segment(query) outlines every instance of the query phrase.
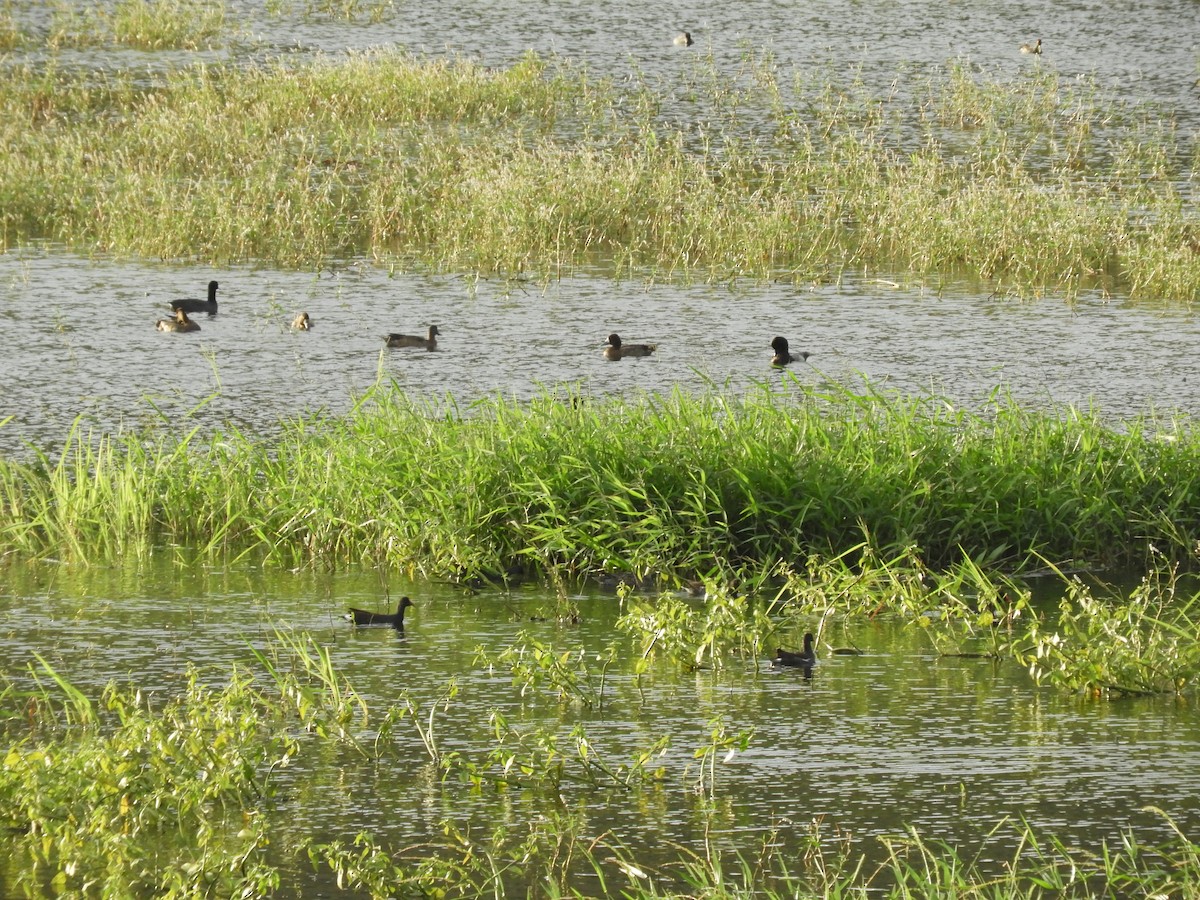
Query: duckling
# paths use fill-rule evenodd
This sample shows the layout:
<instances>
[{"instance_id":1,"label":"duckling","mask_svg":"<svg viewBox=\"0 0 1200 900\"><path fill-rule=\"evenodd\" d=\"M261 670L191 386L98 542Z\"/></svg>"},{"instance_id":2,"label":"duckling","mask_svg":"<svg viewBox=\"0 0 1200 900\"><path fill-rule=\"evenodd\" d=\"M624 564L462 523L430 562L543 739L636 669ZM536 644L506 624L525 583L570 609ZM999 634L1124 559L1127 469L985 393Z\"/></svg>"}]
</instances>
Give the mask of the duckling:
<instances>
[{"instance_id":1,"label":"duckling","mask_svg":"<svg viewBox=\"0 0 1200 900\"><path fill-rule=\"evenodd\" d=\"M607 345L603 355L607 360L618 361L626 357L643 357L650 356L657 348L657 344L623 344L618 334L613 333L608 336Z\"/></svg>"},{"instance_id":2,"label":"duckling","mask_svg":"<svg viewBox=\"0 0 1200 900\"><path fill-rule=\"evenodd\" d=\"M770 346L775 352L771 362L771 366L780 367L795 361L806 361L811 354L807 350L794 355L789 352L789 345L787 340L781 336L776 336L771 341Z\"/></svg>"},{"instance_id":3,"label":"duckling","mask_svg":"<svg viewBox=\"0 0 1200 900\"><path fill-rule=\"evenodd\" d=\"M1042 55L1042 39L1038 38L1034 44L1022 44L1019 49L1022 54Z\"/></svg>"},{"instance_id":4,"label":"duckling","mask_svg":"<svg viewBox=\"0 0 1200 900\"><path fill-rule=\"evenodd\" d=\"M437 347L436 337L440 332L437 325L430 325L428 331L428 338L423 338L419 336L395 333L388 334L385 340L385 345L391 348L422 347L429 351L434 351Z\"/></svg>"},{"instance_id":5,"label":"duckling","mask_svg":"<svg viewBox=\"0 0 1200 900\"><path fill-rule=\"evenodd\" d=\"M311 329L312 325L312 320L307 312L301 312L295 316L291 323L290 327L294 330L302 330L307 331Z\"/></svg>"},{"instance_id":6,"label":"duckling","mask_svg":"<svg viewBox=\"0 0 1200 900\"><path fill-rule=\"evenodd\" d=\"M406 610L414 605L408 596L401 596L396 614L377 613L356 608L349 608L346 618L356 625L389 625L400 631L404 631L404 621Z\"/></svg>"},{"instance_id":7,"label":"duckling","mask_svg":"<svg viewBox=\"0 0 1200 900\"><path fill-rule=\"evenodd\" d=\"M156 326L157 330L167 332L194 332L200 330L200 326L195 322L189 319L186 313L183 309L176 309L174 318L158 320Z\"/></svg>"},{"instance_id":8,"label":"duckling","mask_svg":"<svg viewBox=\"0 0 1200 900\"><path fill-rule=\"evenodd\" d=\"M817 664L817 657L813 646L814 640L814 635L810 632L804 635L804 649L800 652L789 651L782 648L777 648L774 664L779 666L796 667L810 669Z\"/></svg>"},{"instance_id":9,"label":"duckling","mask_svg":"<svg viewBox=\"0 0 1200 900\"><path fill-rule=\"evenodd\" d=\"M677 46L692 46L694 43L693 39L689 32L685 31L680 33L674 38L673 43Z\"/></svg>"},{"instance_id":10,"label":"duckling","mask_svg":"<svg viewBox=\"0 0 1200 900\"><path fill-rule=\"evenodd\" d=\"M209 282L207 300L193 299L195 298L173 300L170 305L172 310L182 310L188 313L207 313L211 316L217 314L217 304L216 295L218 287L218 282L214 280Z\"/></svg>"}]
</instances>

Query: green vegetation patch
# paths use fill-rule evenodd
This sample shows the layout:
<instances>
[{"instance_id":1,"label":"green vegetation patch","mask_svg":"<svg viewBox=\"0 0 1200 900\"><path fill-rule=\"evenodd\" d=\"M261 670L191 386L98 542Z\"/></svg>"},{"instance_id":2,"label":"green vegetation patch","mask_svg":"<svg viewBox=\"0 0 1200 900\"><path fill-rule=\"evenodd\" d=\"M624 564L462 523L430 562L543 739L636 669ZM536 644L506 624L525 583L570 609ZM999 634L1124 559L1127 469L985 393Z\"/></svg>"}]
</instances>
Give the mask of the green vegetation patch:
<instances>
[{"instance_id":1,"label":"green vegetation patch","mask_svg":"<svg viewBox=\"0 0 1200 900\"><path fill-rule=\"evenodd\" d=\"M112 3L82 4L58 1L51 4L51 21L46 43L51 49L88 47L114 44L145 50L184 49L199 49L213 44L225 26L226 12L225 3L206 0L118 0Z\"/></svg>"},{"instance_id":2,"label":"green vegetation patch","mask_svg":"<svg viewBox=\"0 0 1200 900\"><path fill-rule=\"evenodd\" d=\"M146 434L91 440L77 433L57 456L0 463L0 548L9 553L93 561L122 558L176 542L216 558L256 553L281 566L384 563L427 575L490 578L515 568L532 575L576 576L604 572L695 574L743 569L771 571L778 562L835 557L866 542L882 552L909 550L935 568L968 558L1016 571L1051 560L1137 567L1146 564L1154 547L1186 557L1193 551L1200 521L1200 440L1186 424L1143 419L1114 430L1086 411L1024 411L1001 397L975 412L937 400L802 389L756 392L746 397L659 395L629 401L547 396L530 403L488 400L468 411L413 403L393 386L379 385L344 418L297 420L266 440L229 430L209 439Z\"/></svg>"},{"instance_id":3,"label":"green vegetation patch","mask_svg":"<svg viewBox=\"0 0 1200 900\"><path fill-rule=\"evenodd\" d=\"M1037 68L1009 81L974 74L958 64L917 84L906 97L881 97L830 76L778 73L769 58L747 58L744 71L724 72L698 57L676 83L617 86L573 69L566 61L529 56L507 69L494 69L463 61L418 61L391 50L342 57L241 67L200 66L152 76L73 74L49 65L0 71L0 139L9 150L0 161L0 246L50 239L84 251L219 263L254 260L303 269L361 256L392 265L549 275L580 266L722 280L732 277L814 279L852 267L990 279L1001 289L1027 295L1097 288L1187 304L1200 296L1200 229L1191 195L1196 159L1167 111L1123 106L1090 83Z\"/></svg>"}]
</instances>

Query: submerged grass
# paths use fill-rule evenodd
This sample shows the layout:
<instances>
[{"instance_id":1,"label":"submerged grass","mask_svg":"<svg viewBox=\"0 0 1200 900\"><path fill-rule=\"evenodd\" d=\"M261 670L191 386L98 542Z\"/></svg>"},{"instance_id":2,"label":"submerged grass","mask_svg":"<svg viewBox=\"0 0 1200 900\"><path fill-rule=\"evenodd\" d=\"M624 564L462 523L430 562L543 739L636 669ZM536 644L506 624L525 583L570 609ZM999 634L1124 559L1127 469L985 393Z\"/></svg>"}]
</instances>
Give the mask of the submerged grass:
<instances>
[{"instance_id":1,"label":"submerged grass","mask_svg":"<svg viewBox=\"0 0 1200 900\"><path fill-rule=\"evenodd\" d=\"M111 4L82 4L57 0L50 4L51 20L45 43L51 49L120 45L145 50L180 49L196 49L208 46L220 35L226 20L225 3L208 0L118 0Z\"/></svg>"},{"instance_id":2,"label":"submerged grass","mask_svg":"<svg viewBox=\"0 0 1200 900\"><path fill-rule=\"evenodd\" d=\"M20 677L6 672L0 696L0 822L8 832L0 857L7 886L27 896L263 897L343 891L355 896L511 896L668 898L949 897L979 898L1129 896L1196 896L1200 888L1200 848L1162 810L1148 809L1165 821L1167 838L1150 843L1130 826L1115 845L1078 849L1024 822L1001 821L974 853L914 829L880 838L883 854L852 844L848 835L823 831L821 822L772 821L755 846L733 850L715 827L694 844L634 852L613 831L598 831L579 796L604 797L615 786L636 805L661 803L664 782L708 799L694 813L709 826L721 819L725 787L717 775L728 755L750 747L754 737L716 720L689 763L665 756L665 736L620 765L595 752L581 723L563 731L514 728L497 715L478 723L469 745L447 754L440 784L409 770L410 729L428 741L409 697L369 707L311 638L278 635L257 657L267 677L240 667L217 676L223 687L209 688L194 668L172 698L112 684L92 698L41 660ZM428 825L424 841L361 832L353 840L329 837L326 817L300 818L306 767L346 745L373 756L390 778L412 779L417 805L454 808L465 783L476 797L493 797L504 807L508 789L518 789L544 813L518 819L503 814L480 828L452 815ZM307 883L294 866L301 854L330 877ZM998 862L994 854L1005 845L1012 850ZM341 726L357 720L356 735Z\"/></svg>"},{"instance_id":3,"label":"submerged grass","mask_svg":"<svg viewBox=\"0 0 1200 900\"><path fill-rule=\"evenodd\" d=\"M1200 532L1200 440L1187 424L1142 419L1115 430L1084 410L1041 412L1020 409L1002 397L974 412L940 401L837 390L762 391L743 398L673 394L629 401L543 398L527 404L498 399L481 402L469 412L414 404L393 386L380 384L344 418L291 422L277 438L259 439L231 431L209 438L132 435L94 439L76 432L56 457L42 456L29 463L0 460L0 553L86 561L114 560L172 542L193 546L213 560L254 553L277 565L387 564L428 576L500 578L510 571L557 577L614 572L691 578L715 572L774 572L779 563L834 558L865 543L884 556L906 552L935 569L970 559L993 570L1020 571L1049 561L1145 566L1155 550L1190 559Z\"/></svg>"},{"instance_id":4,"label":"submerged grass","mask_svg":"<svg viewBox=\"0 0 1200 900\"><path fill-rule=\"evenodd\" d=\"M72 74L50 64L0 70L0 138L10 150L0 161L0 247L45 238L90 251L217 262L254 259L307 268L349 256L368 256L389 264L543 274L592 265L689 277L819 278L851 266L993 279L1000 291L1073 293L1083 287L1127 290L1136 297L1192 302L1200 295L1200 228L1192 196L1196 161L1169 112L1125 107L1090 83L1038 68L1010 81L971 73L956 63L905 96L875 96L861 84L819 74L788 79L767 57L748 57L742 71L724 73L699 57L675 87L638 83L621 89L573 69L566 60L531 57L503 70L460 61L418 61L393 52L374 52L338 59L241 67L200 66L152 76ZM682 119L663 94L677 89L691 98L691 114Z\"/></svg>"}]
</instances>

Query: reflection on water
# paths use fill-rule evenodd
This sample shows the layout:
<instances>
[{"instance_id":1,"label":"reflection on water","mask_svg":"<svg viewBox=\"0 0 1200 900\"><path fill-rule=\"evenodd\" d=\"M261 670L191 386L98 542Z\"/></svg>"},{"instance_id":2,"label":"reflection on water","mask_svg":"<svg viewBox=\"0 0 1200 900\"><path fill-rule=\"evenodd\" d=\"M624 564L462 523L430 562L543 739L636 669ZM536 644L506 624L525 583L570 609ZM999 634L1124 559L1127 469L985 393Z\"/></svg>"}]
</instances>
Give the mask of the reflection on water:
<instances>
[{"instance_id":1,"label":"reflection on water","mask_svg":"<svg viewBox=\"0 0 1200 900\"><path fill-rule=\"evenodd\" d=\"M386 274L363 266L323 276L245 269L222 271L88 261L64 255L0 254L0 314L7 350L0 360L0 417L13 416L0 430L0 450L14 453L26 440L49 450L60 446L73 421L99 432L170 422L181 428L233 425L260 434L287 418L319 411L339 413L380 378L393 380L414 399L440 401L451 395L463 411L482 396L525 398L565 385L596 396L726 387L735 393L795 377L805 384L846 383L859 387L863 376L885 391L938 394L961 404L979 404L998 388L1028 405L1093 404L1114 419L1142 414L1153 408L1193 413L1199 408L1192 383L1200 324L1188 310L1162 310L1085 298L1070 307L1054 298L1028 303L1008 302L948 288L932 293L868 278L821 285L651 285L582 275L542 285ZM199 334L160 333L153 327L171 298L201 294L210 277L221 281L219 316L198 316ZM630 342L655 341L659 349L652 358L605 362L604 340L614 329ZM388 331L420 333L435 322L441 331L437 351L383 348ZM789 337L793 352L808 351L813 356L783 373L771 369L770 339L777 334ZM313 330L298 333L287 326L301 309L312 316Z\"/></svg>"},{"instance_id":2,"label":"reflection on water","mask_svg":"<svg viewBox=\"0 0 1200 900\"><path fill-rule=\"evenodd\" d=\"M639 648L612 628L618 605L613 595L578 595L581 620L573 626L538 620L555 598L535 589L465 596L449 586L384 583L376 573L268 573L255 569L200 571L166 558L146 563L141 570L16 569L0 597L0 660L6 673L19 675L37 651L74 682L95 689L113 677L160 691L176 688L189 661L217 680L280 628L308 632L331 651L334 663L378 712L407 690L426 710L456 678L460 693L435 722L440 746L482 756L490 747L489 713L499 709L522 728L584 726L597 752L618 764L665 733L672 737L662 787L645 793L590 791L564 783L562 801L597 835L609 827L647 861L671 842L700 847L705 828L692 787L696 774L693 750L704 745L718 717L731 733L753 729L750 749L716 768L716 844L749 852L776 827L785 844L799 844L811 819L850 833L864 851L878 852L874 836L898 833L906 824L966 848L987 844L984 859L1002 859L1014 844L1007 831L985 836L1005 816L1054 831L1067 842L1092 847L1136 824L1143 836L1163 837L1161 823L1140 808L1151 803L1175 815L1184 830L1200 827L1194 800L1200 784L1200 717L1192 706L1167 699L1091 702L1036 687L1015 663L937 658L922 631L893 621L852 624L835 638L865 648L864 657L822 656L811 681L796 670L771 668L766 658L714 671L686 672L660 660L637 685L630 672ZM397 847L434 836L443 817L489 829L499 821L524 822L550 813L556 802L537 792L471 793L453 780L440 786L414 730L399 727L394 752L377 764L339 753L305 757L286 776L279 827L286 835L301 822L305 834L347 839L364 829ZM610 670L603 709L586 711L534 692L522 696L506 672L488 672L473 663L477 646L496 654L523 630L561 650L618 648L618 661ZM403 637L388 628L354 629L340 618L347 606L386 609L385 591L411 593L417 601ZM798 635L779 635L780 642L796 644Z\"/></svg>"}]
</instances>

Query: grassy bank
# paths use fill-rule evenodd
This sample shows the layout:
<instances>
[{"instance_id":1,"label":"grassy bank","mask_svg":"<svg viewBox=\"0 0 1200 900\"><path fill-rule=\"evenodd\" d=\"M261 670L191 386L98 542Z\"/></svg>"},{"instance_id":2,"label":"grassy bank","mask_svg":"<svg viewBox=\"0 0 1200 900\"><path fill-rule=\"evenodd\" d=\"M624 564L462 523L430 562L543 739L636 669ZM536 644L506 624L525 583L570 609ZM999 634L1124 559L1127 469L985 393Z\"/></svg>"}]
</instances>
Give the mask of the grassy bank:
<instances>
[{"instance_id":1,"label":"grassy bank","mask_svg":"<svg viewBox=\"0 0 1200 900\"><path fill-rule=\"evenodd\" d=\"M470 577L518 568L542 577L609 572L695 574L738 569L766 571L780 562L835 557L864 543L883 551L907 551L934 567L970 558L1014 571L1061 561L1137 567L1155 550L1186 557L1193 553L1200 522L1200 439L1183 423L1139 421L1115 431L1084 411L1051 413L1022 410L1002 399L979 411L956 410L941 401L836 392L757 393L746 398L674 395L629 401L547 397L529 404L490 400L469 411L415 404L390 385L379 385L344 419L295 421L269 440L228 431L209 440L142 435L90 440L76 434L57 456L0 464L0 545L5 553L91 561L117 559L171 543L187 544L216 559L256 553L281 566L382 563L430 576Z\"/></svg>"},{"instance_id":2,"label":"grassy bank","mask_svg":"<svg viewBox=\"0 0 1200 900\"><path fill-rule=\"evenodd\" d=\"M742 72L721 72L698 56L676 84L615 86L574 70L565 61L530 58L502 72L463 62L421 62L390 52L249 67L199 67L150 76L9 67L0 72L0 138L10 150L0 160L0 246L46 238L82 251L223 263L250 259L309 269L349 256L369 256L387 264L544 275L583 265L718 280L734 277L813 279L854 267L991 279L1000 291L1072 293L1085 286L1128 291L1134 296L1190 303L1200 295L1200 230L1188 186L1195 181L1194 157L1168 112L1130 110L1091 84L1038 68L1004 82L953 65L901 97L879 97L829 76L777 72L768 59L748 59Z\"/></svg>"}]
</instances>

